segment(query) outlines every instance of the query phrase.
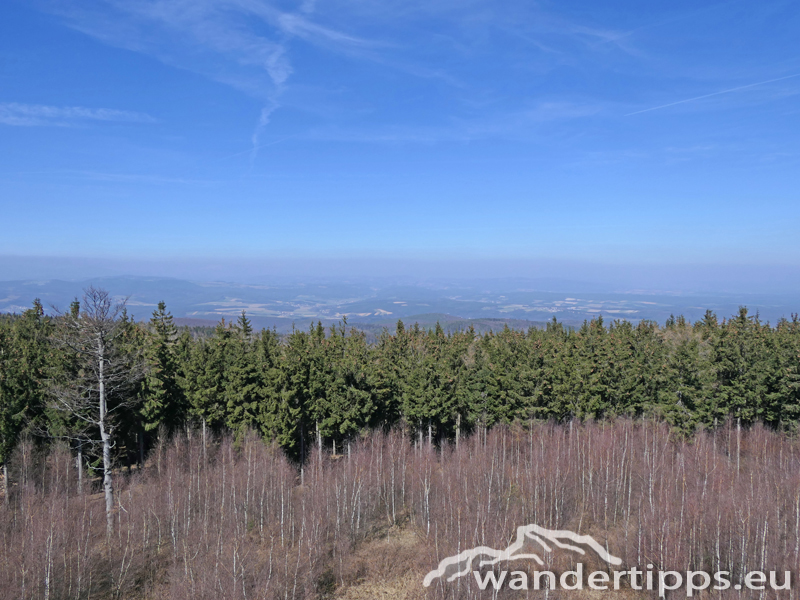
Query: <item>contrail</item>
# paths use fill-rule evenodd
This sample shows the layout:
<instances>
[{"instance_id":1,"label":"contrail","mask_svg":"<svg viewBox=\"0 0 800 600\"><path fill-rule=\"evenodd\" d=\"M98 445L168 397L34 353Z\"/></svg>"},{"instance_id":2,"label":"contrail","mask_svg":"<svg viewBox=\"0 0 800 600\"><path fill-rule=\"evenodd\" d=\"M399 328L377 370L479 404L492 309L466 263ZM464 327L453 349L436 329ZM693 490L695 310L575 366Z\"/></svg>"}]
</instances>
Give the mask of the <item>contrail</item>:
<instances>
[{"instance_id":1,"label":"contrail","mask_svg":"<svg viewBox=\"0 0 800 600\"><path fill-rule=\"evenodd\" d=\"M225 156L215 160L214 162L220 162L225 160L243 155L248 154L252 155L253 152L259 149L275 145L283 142L290 139L297 137L297 135L290 135L268 143L260 144L249 149L239 152Z\"/></svg>"},{"instance_id":2,"label":"contrail","mask_svg":"<svg viewBox=\"0 0 800 600\"><path fill-rule=\"evenodd\" d=\"M271 105L264 106L260 114L258 121L251 137L252 145L250 156L250 164L252 165L257 155L258 149L263 146L260 143L260 135L269 123L272 114L280 107L275 99L271 99Z\"/></svg>"},{"instance_id":3,"label":"contrail","mask_svg":"<svg viewBox=\"0 0 800 600\"><path fill-rule=\"evenodd\" d=\"M788 79L800 76L800 73L791 75L733 88L695 97L666 104L633 112L629 113L623 116L630 116L643 113L694 101L750 88Z\"/></svg>"}]
</instances>

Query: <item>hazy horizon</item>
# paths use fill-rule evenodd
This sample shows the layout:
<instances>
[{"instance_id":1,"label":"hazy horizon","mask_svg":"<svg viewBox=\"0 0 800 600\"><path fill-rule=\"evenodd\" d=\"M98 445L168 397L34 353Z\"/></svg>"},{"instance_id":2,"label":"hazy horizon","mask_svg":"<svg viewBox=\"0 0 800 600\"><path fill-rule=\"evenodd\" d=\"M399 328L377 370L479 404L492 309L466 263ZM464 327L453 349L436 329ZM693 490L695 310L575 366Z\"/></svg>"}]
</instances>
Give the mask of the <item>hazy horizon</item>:
<instances>
[{"instance_id":1,"label":"hazy horizon","mask_svg":"<svg viewBox=\"0 0 800 600\"><path fill-rule=\"evenodd\" d=\"M170 277L130 276L91 277L80 280L48 279L0 280L0 313L22 313L38 297L49 315L65 309L73 299L80 299L89 286L101 288L127 303L129 315L137 321L148 321L160 302L165 302L168 310L182 325L213 326L222 319L232 323L245 312L256 328L275 328L282 334L320 322L327 326L345 321L375 337L384 327L393 330L398 319L431 328L437 321L451 331L473 325L479 331L497 330L506 325L518 329L540 326L554 318L573 327L596 317L612 320L667 322L671 317L683 316L690 322L701 320L709 309L721 320L736 316L743 305L753 315L773 325L798 313L797 293L758 293L690 292L626 289L603 283L572 281L561 278L446 278L357 277L352 275L333 277L270 278L262 283L187 280Z\"/></svg>"},{"instance_id":2,"label":"hazy horizon","mask_svg":"<svg viewBox=\"0 0 800 600\"><path fill-rule=\"evenodd\" d=\"M669 265L649 264L627 265L536 259L467 258L446 260L435 258L328 258L214 259L209 258L148 260L101 258L40 257L0 255L0 281L51 279L73 281L104 277L162 277L202 282L217 281L245 284L323 283L336 281L417 284L440 283L487 284L494 282L501 287L524 287L526 282L545 282L561 291L580 291L587 288L605 291L634 291L668 293L793 294L800 292L800 268L786 265L763 266L745 265Z\"/></svg>"}]
</instances>

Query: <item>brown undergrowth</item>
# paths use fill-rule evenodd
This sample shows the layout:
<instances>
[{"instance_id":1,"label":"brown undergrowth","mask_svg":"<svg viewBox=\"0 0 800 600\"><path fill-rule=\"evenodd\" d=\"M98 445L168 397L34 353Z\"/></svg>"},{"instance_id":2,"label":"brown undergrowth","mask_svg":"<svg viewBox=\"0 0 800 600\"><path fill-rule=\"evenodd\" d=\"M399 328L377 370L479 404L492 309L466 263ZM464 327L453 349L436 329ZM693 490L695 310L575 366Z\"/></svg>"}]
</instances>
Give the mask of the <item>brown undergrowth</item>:
<instances>
[{"instance_id":1,"label":"brown undergrowth","mask_svg":"<svg viewBox=\"0 0 800 600\"><path fill-rule=\"evenodd\" d=\"M156 447L141 473L117 473L113 536L106 536L103 499L88 484L79 494L72 455L63 448L42 456L24 446L12 464L13 484L8 506L0 506L0 599L296 599L595 598L596 592L480 591L470 576L424 588L421 579L444 558L477 546L506 547L514 540L517 526L533 523L552 529L568 529L593 536L628 567L652 564L663 570L729 570L735 583L749 570L797 571L800 554L800 453L797 441L760 427L740 432L734 426L697 434L692 440L674 439L663 424L621 420L615 423L559 425L533 423L530 427L500 428L462 440L458 448L417 446L400 433L372 434L352 443L348 454L334 459L315 449L301 472L274 446L264 444L256 435L216 440L203 449L199 435L181 435ZM576 556L565 552L546 559L555 571L573 568ZM626 589L603 597L634 599L655 596ZM714 597L760 597L760 592L740 593L730 590ZM594 555L583 559L591 569L609 568ZM533 570L533 564L519 562L498 568ZM794 590L762 597L795 598Z\"/></svg>"}]
</instances>

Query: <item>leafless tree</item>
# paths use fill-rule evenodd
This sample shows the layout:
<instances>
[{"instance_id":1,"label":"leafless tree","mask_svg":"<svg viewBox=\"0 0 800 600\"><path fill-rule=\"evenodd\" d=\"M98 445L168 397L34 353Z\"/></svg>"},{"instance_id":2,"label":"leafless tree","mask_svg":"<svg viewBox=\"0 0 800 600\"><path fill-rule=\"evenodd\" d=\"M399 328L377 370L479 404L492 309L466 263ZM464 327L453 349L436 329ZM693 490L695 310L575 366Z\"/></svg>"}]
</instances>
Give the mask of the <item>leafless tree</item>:
<instances>
[{"instance_id":1,"label":"leafless tree","mask_svg":"<svg viewBox=\"0 0 800 600\"><path fill-rule=\"evenodd\" d=\"M113 523L112 451L120 413L130 408L135 401L134 386L143 376L144 366L139 352L129 338L134 330L125 310L125 301L116 303L107 291L90 287L85 290L80 309L75 305L70 313L60 314L55 341L66 353L74 363L52 385L53 408L64 414L73 426L69 428L69 436L90 451L100 449L103 463L103 484L108 534L112 533Z\"/></svg>"}]
</instances>

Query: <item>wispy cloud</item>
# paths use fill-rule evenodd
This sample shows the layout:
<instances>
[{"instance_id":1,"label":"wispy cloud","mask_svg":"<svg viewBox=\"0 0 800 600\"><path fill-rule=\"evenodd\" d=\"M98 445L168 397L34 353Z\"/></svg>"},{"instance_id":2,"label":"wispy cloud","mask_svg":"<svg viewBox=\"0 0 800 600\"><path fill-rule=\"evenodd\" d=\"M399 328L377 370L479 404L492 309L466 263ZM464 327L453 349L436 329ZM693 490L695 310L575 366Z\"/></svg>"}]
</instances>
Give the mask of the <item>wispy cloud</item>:
<instances>
[{"instance_id":1,"label":"wispy cloud","mask_svg":"<svg viewBox=\"0 0 800 600\"><path fill-rule=\"evenodd\" d=\"M345 130L334 128L319 129L308 133L307 138L331 141L351 141L374 143L420 143L465 142L484 139L511 139L531 141L535 140L552 139L550 129L555 125L592 117L602 113L610 113L609 107L598 104L584 104L568 101L551 100L538 102L521 110L494 113L467 118L450 118L447 123L435 126L402 127L392 126L363 129L349 128Z\"/></svg>"},{"instance_id":2,"label":"wispy cloud","mask_svg":"<svg viewBox=\"0 0 800 600\"><path fill-rule=\"evenodd\" d=\"M758 82L715 92L652 107L628 113L624 116L630 116L658 110L695 101L744 90L749 89L768 84L798 77L800 73Z\"/></svg>"},{"instance_id":3,"label":"wispy cloud","mask_svg":"<svg viewBox=\"0 0 800 600\"><path fill-rule=\"evenodd\" d=\"M543 123L585 117L604 112L567 102L548 103L543 96L574 98L576 87L571 79L592 66L605 70L622 62L626 70L643 58L645 41L634 34L689 16L683 14L634 27L635 22L587 14L579 22L572 14L564 15L521 0L514 0L501 8L488 0L453 0L390 2L375 0L178 0L31 0L45 5L68 25L110 45L125 48L232 87L258 99L261 109L252 111L249 150L251 164L277 111L287 105L306 113L308 105L323 105L320 94L308 90L340 90L330 105L347 106L347 111L326 107L328 112L309 124L309 132L351 130L357 139L366 134L356 116L360 110L373 110L376 138L436 138L515 137L527 135ZM380 96L360 87L367 74L377 83L387 71L394 86L404 74L417 79L397 94ZM352 69L338 61L334 70L318 69L320 55L333 54L373 64ZM397 100L414 86L415 94L430 94L432 107L417 105L400 113ZM628 113L636 114L768 83L763 82ZM423 124L431 121L416 116L437 109L443 128ZM585 104L608 104L607 95ZM314 76L322 80L317 86L309 82ZM294 74L303 64L307 73ZM542 83L530 81L532 72ZM555 89L544 87L553 81Z\"/></svg>"},{"instance_id":4,"label":"wispy cloud","mask_svg":"<svg viewBox=\"0 0 800 600\"><path fill-rule=\"evenodd\" d=\"M190 2L167 0L154 0L139 2L124 2L117 0L102 0L94 3L84 2L53 5L52 10L63 18L68 25L105 43L151 56L169 65L194 72L262 99L270 97L291 76L292 68L286 56L286 48L279 35L273 28L273 37L267 37L243 17L248 13L246 0L197 0Z\"/></svg>"},{"instance_id":5,"label":"wispy cloud","mask_svg":"<svg viewBox=\"0 0 800 600\"><path fill-rule=\"evenodd\" d=\"M368 48L371 42L313 22L310 17L316 7L313 1L305 1L294 11L281 10L276 3L258 0L145 0L134 2L126 0L100 0L96 2L81 1L70 3L49 4L49 9L63 18L71 27L113 46L121 47L151 56L169 65L195 72L258 98L264 102L252 134L252 158L260 145L259 139L274 112L280 108L282 96L293 70L289 55L289 42L295 38L331 49L352 52L354 48Z\"/></svg>"},{"instance_id":6,"label":"wispy cloud","mask_svg":"<svg viewBox=\"0 0 800 600\"><path fill-rule=\"evenodd\" d=\"M261 135L269 123L272 114L279 106L276 98L272 103L265 106L262 109L251 137L250 163L252 165L256 158L259 150L263 145L261 142Z\"/></svg>"},{"instance_id":7,"label":"wispy cloud","mask_svg":"<svg viewBox=\"0 0 800 600\"><path fill-rule=\"evenodd\" d=\"M367 47L374 46L375 43L358 37L346 34L336 30L318 25L300 15L289 13L284 13L279 16L278 23L282 30L289 34L302 38L308 41L315 42L321 41L337 43L346 46L356 46Z\"/></svg>"},{"instance_id":8,"label":"wispy cloud","mask_svg":"<svg viewBox=\"0 0 800 600\"><path fill-rule=\"evenodd\" d=\"M632 55L637 55L638 53L631 44L629 40L634 31L620 31L603 29L581 25L576 25L564 24L562 26L564 34L573 35L594 48L605 45L610 45Z\"/></svg>"},{"instance_id":9,"label":"wispy cloud","mask_svg":"<svg viewBox=\"0 0 800 600\"><path fill-rule=\"evenodd\" d=\"M212 185L219 182L209 179L192 179L180 177L172 177L153 175L125 173L112 173L89 171L67 171L63 173L66 176L99 182L120 183L138 183L158 185L170 184L189 185L199 185L203 186Z\"/></svg>"},{"instance_id":10,"label":"wispy cloud","mask_svg":"<svg viewBox=\"0 0 800 600\"><path fill-rule=\"evenodd\" d=\"M61 107L33 104L11 103L0 103L0 124L16 126L63 126L72 125L79 122L94 121L141 123L153 123L157 120L147 114L129 111L103 108L69 107Z\"/></svg>"},{"instance_id":11,"label":"wispy cloud","mask_svg":"<svg viewBox=\"0 0 800 600\"><path fill-rule=\"evenodd\" d=\"M224 183L224 180L205 178L194 178L137 173L124 173L67 169L49 169L25 171L16 170L5 172L0 172L0 176L6 178L13 178L21 180L30 180L34 179L38 181L48 180L61 182L78 180L102 183L110 183L160 185L177 185L210 186Z\"/></svg>"}]
</instances>

